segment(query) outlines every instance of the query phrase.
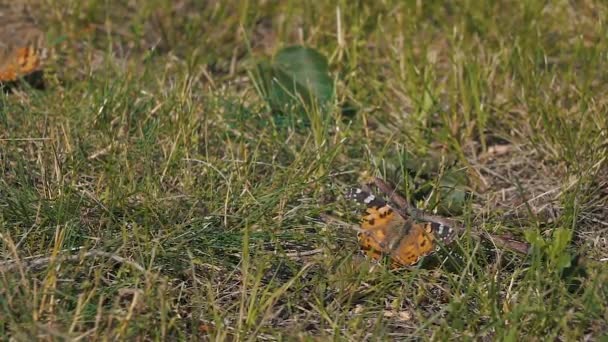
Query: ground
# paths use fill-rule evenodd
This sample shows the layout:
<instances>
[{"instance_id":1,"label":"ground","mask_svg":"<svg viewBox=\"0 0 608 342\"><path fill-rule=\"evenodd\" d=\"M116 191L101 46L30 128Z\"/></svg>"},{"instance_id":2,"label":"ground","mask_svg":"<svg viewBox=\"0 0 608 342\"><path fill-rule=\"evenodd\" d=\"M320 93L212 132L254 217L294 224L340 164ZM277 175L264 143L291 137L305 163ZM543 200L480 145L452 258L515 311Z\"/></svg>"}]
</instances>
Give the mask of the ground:
<instances>
[{"instance_id":1,"label":"ground","mask_svg":"<svg viewBox=\"0 0 608 342\"><path fill-rule=\"evenodd\" d=\"M29 0L33 17L44 30L50 53L44 67L44 89L32 88L21 82L0 93L0 334L18 339L261 340L495 339L520 340L597 340L608 335L608 68L607 4L599 1L448 1L308 2L155 0L126 2ZM430 257L417 266L394 270L360 257L355 231L323 220L325 214L355 225L360 207L344 200L342 193L368 176L382 176L419 207L460 221L466 229L447 255ZM270 109L256 84L256 65L290 44L312 47L327 57L336 92L329 110L279 111ZM491 236L507 236L531 246L527 256L491 243ZM447 183L461 191L452 206L439 194Z\"/></svg>"}]
</instances>

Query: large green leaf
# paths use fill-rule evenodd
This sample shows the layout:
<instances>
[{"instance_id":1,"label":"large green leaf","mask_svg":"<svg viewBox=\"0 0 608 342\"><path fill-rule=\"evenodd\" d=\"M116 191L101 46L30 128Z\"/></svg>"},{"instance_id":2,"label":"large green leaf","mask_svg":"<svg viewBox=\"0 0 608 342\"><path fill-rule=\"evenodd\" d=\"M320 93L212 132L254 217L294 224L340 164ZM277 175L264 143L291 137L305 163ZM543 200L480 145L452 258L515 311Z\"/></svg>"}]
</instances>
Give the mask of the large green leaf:
<instances>
[{"instance_id":1,"label":"large green leaf","mask_svg":"<svg viewBox=\"0 0 608 342\"><path fill-rule=\"evenodd\" d=\"M326 57L316 50L311 48L300 46L292 46L280 50L269 63L265 61L259 64L257 77L261 93L273 111L288 113L295 111L318 109L325 112L334 97L334 83L330 75Z\"/></svg>"},{"instance_id":2,"label":"large green leaf","mask_svg":"<svg viewBox=\"0 0 608 342\"><path fill-rule=\"evenodd\" d=\"M457 215L461 214L466 200L467 190L466 183L467 185L467 176L465 170L461 168L459 169L453 168L446 171L446 172L440 181L439 188L439 203L438 208L440 213L444 214Z\"/></svg>"}]
</instances>

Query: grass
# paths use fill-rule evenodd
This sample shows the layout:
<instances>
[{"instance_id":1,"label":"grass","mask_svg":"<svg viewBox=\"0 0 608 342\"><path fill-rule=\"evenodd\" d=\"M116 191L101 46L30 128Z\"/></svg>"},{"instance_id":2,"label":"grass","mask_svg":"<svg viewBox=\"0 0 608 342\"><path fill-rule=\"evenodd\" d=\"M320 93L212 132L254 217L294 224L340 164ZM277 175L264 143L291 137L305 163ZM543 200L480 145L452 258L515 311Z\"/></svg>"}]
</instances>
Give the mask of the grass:
<instances>
[{"instance_id":1,"label":"grass","mask_svg":"<svg viewBox=\"0 0 608 342\"><path fill-rule=\"evenodd\" d=\"M133 1L121 6L108 1L44 1L32 4L54 52L46 67L46 90L29 89L25 84L0 96L0 335L16 339L281 340L475 339L526 340L599 340L608 336L608 242L608 90L606 18L608 6L600 2L416 1L351 2ZM355 224L358 207L341 199L344 188L357 184L362 174L384 176L421 207L442 209L439 186L449 172L459 172L458 185L470 194L450 213L467 226L447 263L429 256L420 266L393 271L360 258L354 232L318 220L319 214L329 212ZM330 113L309 110L306 120L270 112L250 76L258 61L293 43L314 47L329 57L338 96ZM530 255L523 256L473 238L472 232L507 234L532 246ZM343 114L339 106L349 102L357 111Z\"/></svg>"}]
</instances>

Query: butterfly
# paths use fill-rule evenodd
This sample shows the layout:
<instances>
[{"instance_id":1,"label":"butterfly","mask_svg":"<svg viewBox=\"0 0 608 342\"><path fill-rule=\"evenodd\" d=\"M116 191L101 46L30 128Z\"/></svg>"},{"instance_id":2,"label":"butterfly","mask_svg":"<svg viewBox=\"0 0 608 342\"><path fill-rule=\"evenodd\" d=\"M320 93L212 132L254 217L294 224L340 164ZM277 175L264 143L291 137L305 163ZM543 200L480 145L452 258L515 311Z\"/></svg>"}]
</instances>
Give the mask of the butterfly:
<instances>
[{"instance_id":1,"label":"butterfly","mask_svg":"<svg viewBox=\"0 0 608 342\"><path fill-rule=\"evenodd\" d=\"M41 70L43 60L46 56L46 50L44 47L44 34L24 12L16 7L6 6L0 6L0 50L0 83L16 81L20 77L26 76Z\"/></svg>"},{"instance_id":2,"label":"butterfly","mask_svg":"<svg viewBox=\"0 0 608 342\"><path fill-rule=\"evenodd\" d=\"M393 207L384 200L360 188L353 188L348 190L345 197L366 205L366 210L361 219L361 229L358 235L359 245L366 255L375 260L379 260L386 256L390 257L390 264L392 268L415 265L423 257L429 255L440 249L442 245L446 245L452 242L457 234L455 229L447 225L435 222L416 222L413 218L408 216L398 209Z\"/></svg>"}]
</instances>

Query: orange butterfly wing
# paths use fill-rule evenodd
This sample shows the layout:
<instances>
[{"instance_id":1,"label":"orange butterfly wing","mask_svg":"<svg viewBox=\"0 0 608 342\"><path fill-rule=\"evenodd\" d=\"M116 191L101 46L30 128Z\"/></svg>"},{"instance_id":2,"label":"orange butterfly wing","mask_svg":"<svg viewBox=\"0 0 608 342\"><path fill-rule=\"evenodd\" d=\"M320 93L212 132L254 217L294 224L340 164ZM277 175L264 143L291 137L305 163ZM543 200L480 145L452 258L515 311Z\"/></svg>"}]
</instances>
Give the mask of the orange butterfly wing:
<instances>
[{"instance_id":1,"label":"orange butterfly wing","mask_svg":"<svg viewBox=\"0 0 608 342\"><path fill-rule=\"evenodd\" d=\"M408 265L412 265L418 262L421 257L428 255L435 251L436 247L436 243L429 224L413 224L411 229L407 235L401 240L398 247L391 254L392 260L398 264L406 266Z\"/></svg>"},{"instance_id":2,"label":"orange butterfly wing","mask_svg":"<svg viewBox=\"0 0 608 342\"><path fill-rule=\"evenodd\" d=\"M362 231L357 235L361 249L370 257L377 261L386 255L391 257L391 267L409 266L416 264L421 257L431 254L437 249L437 239L446 242L451 241L454 231L449 227L436 223L429 222L421 223L415 223L410 219L404 217L391 208L386 202L361 189L352 189L346 196L367 205L366 214L362 217L361 224Z\"/></svg>"},{"instance_id":3,"label":"orange butterfly wing","mask_svg":"<svg viewBox=\"0 0 608 342\"><path fill-rule=\"evenodd\" d=\"M46 54L46 50L44 47L44 34L27 14L22 6L0 5L0 48L0 82L9 82L17 80L19 77L28 75L41 69L43 60Z\"/></svg>"},{"instance_id":4,"label":"orange butterfly wing","mask_svg":"<svg viewBox=\"0 0 608 342\"><path fill-rule=\"evenodd\" d=\"M2 65L0 65L0 81L15 81L18 77L29 74L40 69L41 63L40 56L34 48L30 47L22 47L16 49L13 55L8 57L8 60Z\"/></svg>"}]
</instances>

